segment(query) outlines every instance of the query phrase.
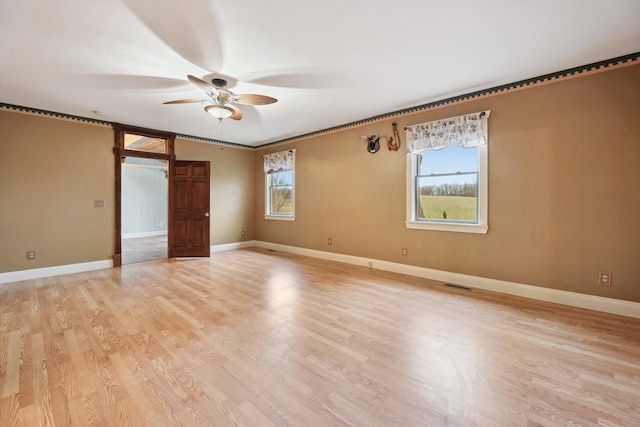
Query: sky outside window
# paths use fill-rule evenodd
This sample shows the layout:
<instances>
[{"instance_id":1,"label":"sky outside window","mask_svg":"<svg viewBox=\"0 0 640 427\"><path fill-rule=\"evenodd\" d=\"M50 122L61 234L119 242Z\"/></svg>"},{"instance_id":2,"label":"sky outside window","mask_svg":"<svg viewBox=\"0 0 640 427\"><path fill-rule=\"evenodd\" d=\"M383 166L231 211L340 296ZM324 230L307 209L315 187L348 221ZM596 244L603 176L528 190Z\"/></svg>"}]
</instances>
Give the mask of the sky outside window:
<instances>
[{"instance_id":1,"label":"sky outside window","mask_svg":"<svg viewBox=\"0 0 640 427\"><path fill-rule=\"evenodd\" d=\"M443 174L459 172L478 172L478 147L464 148L457 145L450 145L442 150L429 150L422 153L420 162L418 175ZM451 176L430 179L430 184L451 183L475 183L476 179L474 174L472 179L469 175L463 175L459 177Z\"/></svg>"}]
</instances>

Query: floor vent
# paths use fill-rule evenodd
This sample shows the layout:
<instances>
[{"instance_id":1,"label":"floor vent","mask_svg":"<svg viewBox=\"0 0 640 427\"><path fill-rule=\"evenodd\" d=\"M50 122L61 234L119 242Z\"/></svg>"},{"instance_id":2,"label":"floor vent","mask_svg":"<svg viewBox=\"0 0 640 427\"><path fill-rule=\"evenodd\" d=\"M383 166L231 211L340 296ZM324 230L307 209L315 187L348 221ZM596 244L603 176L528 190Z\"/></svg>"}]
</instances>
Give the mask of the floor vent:
<instances>
[{"instance_id":1,"label":"floor vent","mask_svg":"<svg viewBox=\"0 0 640 427\"><path fill-rule=\"evenodd\" d=\"M460 285L453 284L447 283L446 282L445 286L458 289L470 291L472 290L472 288Z\"/></svg>"}]
</instances>

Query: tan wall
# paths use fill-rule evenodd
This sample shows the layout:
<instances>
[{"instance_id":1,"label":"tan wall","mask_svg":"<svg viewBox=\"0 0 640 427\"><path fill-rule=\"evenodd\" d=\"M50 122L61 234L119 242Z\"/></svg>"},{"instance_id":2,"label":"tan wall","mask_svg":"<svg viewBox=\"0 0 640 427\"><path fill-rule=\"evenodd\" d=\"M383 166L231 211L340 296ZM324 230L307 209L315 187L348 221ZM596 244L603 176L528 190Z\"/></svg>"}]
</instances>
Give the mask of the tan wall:
<instances>
[{"instance_id":1,"label":"tan wall","mask_svg":"<svg viewBox=\"0 0 640 427\"><path fill-rule=\"evenodd\" d=\"M640 187L640 96L640 65L633 66L397 118L398 127L490 108L489 234L477 235L405 229L405 154L382 149L375 155L368 154L359 135L391 134L391 120L254 152L182 140L175 141L179 160L211 160L212 245L241 241L240 230L246 230L245 240L255 239L528 284L640 302ZM113 251L113 132L110 128L0 110L0 272L110 259ZM264 188L261 154L297 147L297 198L295 222L268 221L263 218ZM614 285L609 288L596 285L598 271L612 271ZM26 261L26 251L34 248L38 254L36 261ZM93 207L94 199L107 202L103 209ZM409 248L409 256L399 254L402 247ZM334 242L330 248L325 242L329 236Z\"/></svg>"},{"instance_id":2,"label":"tan wall","mask_svg":"<svg viewBox=\"0 0 640 427\"><path fill-rule=\"evenodd\" d=\"M15 271L109 259L113 257L114 209L114 181L113 128L7 111L0 111L0 208L0 272ZM210 241L212 245L254 239L254 151L188 141L177 139L176 144L177 158L185 160L211 160L211 196L212 216ZM37 250L37 259L32 261L26 260L26 250ZM105 208L94 208L94 200L105 200ZM239 235L243 229L247 232L244 238Z\"/></svg>"},{"instance_id":3,"label":"tan wall","mask_svg":"<svg viewBox=\"0 0 640 427\"><path fill-rule=\"evenodd\" d=\"M258 150L256 158L256 239L276 243L371 258L484 277L640 302L640 84L640 64L620 69L484 98L296 142ZM389 137L394 120L399 127L477 111L491 109L489 124L489 233L484 235L405 229L405 146L398 152L389 152L384 145L376 155L369 154L359 136L378 133ZM263 219L264 191L263 154L296 147L296 222L271 221ZM597 286L598 271L613 272L613 287ZM409 249L408 257L400 255L402 247ZM326 245L328 237L333 238L333 246Z\"/></svg>"},{"instance_id":4,"label":"tan wall","mask_svg":"<svg viewBox=\"0 0 640 427\"><path fill-rule=\"evenodd\" d=\"M251 150L228 147L177 139L175 145L176 156L178 160L210 160L211 174L210 205L211 209L210 244L215 245L254 239L254 167L255 152ZM240 236L242 229L246 232L245 237Z\"/></svg>"},{"instance_id":5,"label":"tan wall","mask_svg":"<svg viewBox=\"0 0 640 427\"><path fill-rule=\"evenodd\" d=\"M113 132L111 128L5 111L0 111L0 272L21 270L109 259L113 253L113 199L114 195ZM26 260L27 250L37 250L36 260ZM94 208L94 200L105 200L105 208Z\"/></svg>"}]
</instances>

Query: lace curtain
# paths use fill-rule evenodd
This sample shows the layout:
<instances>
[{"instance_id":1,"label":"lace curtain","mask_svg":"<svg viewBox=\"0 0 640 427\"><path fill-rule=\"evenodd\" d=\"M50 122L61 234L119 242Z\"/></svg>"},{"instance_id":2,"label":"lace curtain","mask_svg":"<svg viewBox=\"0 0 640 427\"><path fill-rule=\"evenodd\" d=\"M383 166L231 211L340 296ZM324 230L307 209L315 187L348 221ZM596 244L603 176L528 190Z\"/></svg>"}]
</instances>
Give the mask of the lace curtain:
<instances>
[{"instance_id":1,"label":"lace curtain","mask_svg":"<svg viewBox=\"0 0 640 427\"><path fill-rule=\"evenodd\" d=\"M264 173L279 171L280 170L291 170L294 168L295 150L289 150L285 151L268 154L263 156L264 160Z\"/></svg>"},{"instance_id":2,"label":"lace curtain","mask_svg":"<svg viewBox=\"0 0 640 427\"><path fill-rule=\"evenodd\" d=\"M487 121L490 111L484 111L466 115L460 116L414 125L405 128L406 133L407 149L410 154L416 154L428 150L441 150L449 145L456 144L464 148L476 147L487 143Z\"/></svg>"}]
</instances>

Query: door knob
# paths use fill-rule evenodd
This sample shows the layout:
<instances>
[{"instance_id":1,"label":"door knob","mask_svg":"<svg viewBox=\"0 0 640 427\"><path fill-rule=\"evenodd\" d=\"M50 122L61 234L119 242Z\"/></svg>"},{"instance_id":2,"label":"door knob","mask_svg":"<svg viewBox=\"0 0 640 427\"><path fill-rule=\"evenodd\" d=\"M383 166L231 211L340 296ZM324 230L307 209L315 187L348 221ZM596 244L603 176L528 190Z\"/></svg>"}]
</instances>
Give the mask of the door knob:
<instances>
[{"instance_id":1,"label":"door knob","mask_svg":"<svg viewBox=\"0 0 640 427\"><path fill-rule=\"evenodd\" d=\"M209 213L207 213L209 212L205 213L205 217L209 217Z\"/></svg>"}]
</instances>

